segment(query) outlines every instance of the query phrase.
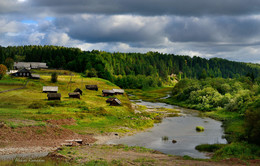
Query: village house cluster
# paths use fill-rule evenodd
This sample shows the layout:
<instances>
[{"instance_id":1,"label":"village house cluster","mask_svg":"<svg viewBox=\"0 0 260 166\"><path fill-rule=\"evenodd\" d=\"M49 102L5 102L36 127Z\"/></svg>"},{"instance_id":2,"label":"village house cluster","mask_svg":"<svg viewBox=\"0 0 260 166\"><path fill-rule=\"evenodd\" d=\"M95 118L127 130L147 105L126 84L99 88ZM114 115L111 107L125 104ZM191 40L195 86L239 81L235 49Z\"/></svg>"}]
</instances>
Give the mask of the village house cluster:
<instances>
[{"instance_id":1,"label":"village house cluster","mask_svg":"<svg viewBox=\"0 0 260 166\"><path fill-rule=\"evenodd\" d=\"M29 70L34 69L46 69L49 67L45 64L47 63L37 62L15 62L14 65L14 69L16 70L10 70L9 74L16 77L27 77L33 79L40 79L40 75L36 74L34 74ZM58 93L58 86L43 86L42 92L47 94L48 101L49 100L61 100L61 93ZM123 95L125 90L121 89L113 89L111 90L102 90L102 95L103 97L110 96L119 95ZM83 91L81 89L77 88L72 92L68 93L69 98L75 98L79 99L83 95ZM105 101L111 105L109 106L117 106L122 104L120 100L115 97L113 97L108 99ZM96 85L85 85L86 90L93 90L98 91L98 86Z\"/></svg>"},{"instance_id":2,"label":"village house cluster","mask_svg":"<svg viewBox=\"0 0 260 166\"><path fill-rule=\"evenodd\" d=\"M43 90L42 91L43 93L47 93L48 100L61 100L61 95L62 94L58 93L58 87L56 86L43 86ZM109 96L118 95L122 95L124 94L124 90L122 89L113 89L111 90L102 90L102 96ZM81 89L77 88L73 91L74 92L69 93L68 92L69 98L76 98L80 99L80 95L81 97L83 95L83 91ZM118 106L122 104L120 100L118 98L114 97L106 100L106 102L110 104L110 106ZM85 85L86 89L89 90L98 90L98 86L96 85Z\"/></svg>"}]
</instances>

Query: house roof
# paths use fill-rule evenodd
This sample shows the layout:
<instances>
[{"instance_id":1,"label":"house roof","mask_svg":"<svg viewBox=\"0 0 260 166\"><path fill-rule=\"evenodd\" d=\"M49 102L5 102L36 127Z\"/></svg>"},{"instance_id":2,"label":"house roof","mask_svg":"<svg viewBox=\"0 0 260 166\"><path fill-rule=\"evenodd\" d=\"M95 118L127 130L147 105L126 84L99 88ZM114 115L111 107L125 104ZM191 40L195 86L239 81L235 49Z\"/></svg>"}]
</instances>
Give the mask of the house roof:
<instances>
[{"instance_id":1,"label":"house roof","mask_svg":"<svg viewBox=\"0 0 260 166\"><path fill-rule=\"evenodd\" d=\"M58 87L56 86L43 86L43 91L53 92L57 92L58 91Z\"/></svg>"},{"instance_id":2,"label":"house roof","mask_svg":"<svg viewBox=\"0 0 260 166\"><path fill-rule=\"evenodd\" d=\"M30 63L26 62L15 62L14 65L14 67L21 68L30 68Z\"/></svg>"},{"instance_id":3,"label":"house roof","mask_svg":"<svg viewBox=\"0 0 260 166\"><path fill-rule=\"evenodd\" d=\"M116 93L112 90L102 90L102 93L107 93L112 94Z\"/></svg>"},{"instance_id":4,"label":"house roof","mask_svg":"<svg viewBox=\"0 0 260 166\"><path fill-rule=\"evenodd\" d=\"M82 91L80 88L77 88L73 91L75 92Z\"/></svg>"},{"instance_id":5,"label":"house roof","mask_svg":"<svg viewBox=\"0 0 260 166\"><path fill-rule=\"evenodd\" d=\"M119 99L115 98L113 101L119 104L120 105L121 105L121 101Z\"/></svg>"},{"instance_id":6,"label":"house roof","mask_svg":"<svg viewBox=\"0 0 260 166\"><path fill-rule=\"evenodd\" d=\"M30 71L28 69L24 68L21 69L17 71L20 72L29 72L30 74Z\"/></svg>"},{"instance_id":7,"label":"house roof","mask_svg":"<svg viewBox=\"0 0 260 166\"><path fill-rule=\"evenodd\" d=\"M114 99L117 99L115 98L110 98L106 100L107 103L111 103Z\"/></svg>"},{"instance_id":8,"label":"house roof","mask_svg":"<svg viewBox=\"0 0 260 166\"><path fill-rule=\"evenodd\" d=\"M47 63L39 62L15 62L14 65L14 67L19 68L47 68L49 67L45 64Z\"/></svg>"},{"instance_id":9,"label":"house roof","mask_svg":"<svg viewBox=\"0 0 260 166\"><path fill-rule=\"evenodd\" d=\"M124 89L111 89L116 93L124 93Z\"/></svg>"}]
</instances>

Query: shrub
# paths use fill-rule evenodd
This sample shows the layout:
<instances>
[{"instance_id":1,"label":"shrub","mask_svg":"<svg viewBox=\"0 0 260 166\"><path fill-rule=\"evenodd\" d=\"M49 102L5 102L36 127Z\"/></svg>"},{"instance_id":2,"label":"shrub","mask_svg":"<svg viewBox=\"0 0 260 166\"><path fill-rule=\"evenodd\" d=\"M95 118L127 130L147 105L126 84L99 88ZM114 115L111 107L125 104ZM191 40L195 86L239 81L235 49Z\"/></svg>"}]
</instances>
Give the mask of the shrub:
<instances>
[{"instance_id":1,"label":"shrub","mask_svg":"<svg viewBox=\"0 0 260 166\"><path fill-rule=\"evenodd\" d=\"M257 158L260 154L260 148L257 146L251 145L244 143L231 143L216 151L213 157L216 158L232 158L249 159L253 159Z\"/></svg>"},{"instance_id":2,"label":"shrub","mask_svg":"<svg viewBox=\"0 0 260 166\"><path fill-rule=\"evenodd\" d=\"M0 79L2 79L6 73L7 69L7 67L5 65L1 64L0 65Z\"/></svg>"},{"instance_id":3,"label":"shrub","mask_svg":"<svg viewBox=\"0 0 260 166\"><path fill-rule=\"evenodd\" d=\"M214 152L220 149L226 145L224 144L200 144L202 145L198 145L194 148L197 150L201 152Z\"/></svg>"},{"instance_id":4,"label":"shrub","mask_svg":"<svg viewBox=\"0 0 260 166\"><path fill-rule=\"evenodd\" d=\"M196 126L196 131L201 132L205 131L204 130L204 127L202 126Z\"/></svg>"}]
</instances>

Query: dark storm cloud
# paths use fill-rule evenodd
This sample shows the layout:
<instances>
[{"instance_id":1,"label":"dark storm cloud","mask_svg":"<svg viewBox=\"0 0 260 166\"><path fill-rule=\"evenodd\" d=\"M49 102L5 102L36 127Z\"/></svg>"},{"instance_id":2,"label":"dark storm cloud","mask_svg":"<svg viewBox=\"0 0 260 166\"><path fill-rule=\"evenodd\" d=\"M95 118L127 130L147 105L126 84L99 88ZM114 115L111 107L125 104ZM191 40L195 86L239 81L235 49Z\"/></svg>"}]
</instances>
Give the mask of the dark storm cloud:
<instances>
[{"instance_id":1,"label":"dark storm cloud","mask_svg":"<svg viewBox=\"0 0 260 166\"><path fill-rule=\"evenodd\" d=\"M260 33L260 19L250 18L226 17L201 17L199 18L195 17L187 18L183 18L177 17L179 18L172 18L166 29L169 39L174 42L241 42L249 42L255 39L256 35L258 37Z\"/></svg>"},{"instance_id":2,"label":"dark storm cloud","mask_svg":"<svg viewBox=\"0 0 260 166\"><path fill-rule=\"evenodd\" d=\"M154 18L146 18L135 16L115 16L86 15L82 16L77 16L60 18L55 21L56 28L60 28L67 32L70 37L80 40L92 43L107 42L124 42L128 43L135 42L148 42L150 41L159 43L163 41L163 26L160 19Z\"/></svg>"},{"instance_id":3,"label":"dark storm cloud","mask_svg":"<svg viewBox=\"0 0 260 166\"><path fill-rule=\"evenodd\" d=\"M81 13L108 14L126 14L149 15L184 15L188 16L193 15L205 15L209 14L216 15L240 15L256 13L260 13L260 1L258 0L198 0L29 0L30 5L37 7L47 8L51 11L55 13L70 14Z\"/></svg>"},{"instance_id":4,"label":"dark storm cloud","mask_svg":"<svg viewBox=\"0 0 260 166\"><path fill-rule=\"evenodd\" d=\"M111 51L138 52L145 52L150 50L168 53L182 54L194 56L227 58L231 60L260 62L260 0L155 0L0 0L0 45L43 44L48 44L79 47L83 49L98 49Z\"/></svg>"}]
</instances>

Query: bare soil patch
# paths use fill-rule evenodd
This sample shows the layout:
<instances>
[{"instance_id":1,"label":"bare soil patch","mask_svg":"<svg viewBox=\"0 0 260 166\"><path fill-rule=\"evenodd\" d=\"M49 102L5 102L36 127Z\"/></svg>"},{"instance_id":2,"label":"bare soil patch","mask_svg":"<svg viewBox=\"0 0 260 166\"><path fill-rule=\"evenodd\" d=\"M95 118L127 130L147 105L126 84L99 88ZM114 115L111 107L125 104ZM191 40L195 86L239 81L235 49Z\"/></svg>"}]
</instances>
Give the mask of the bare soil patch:
<instances>
[{"instance_id":1,"label":"bare soil patch","mask_svg":"<svg viewBox=\"0 0 260 166\"><path fill-rule=\"evenodd\" d=\"M81 135L73 132L73 131L56 126L52 125L48 125L46 126L30 126L13 128L5 126L4 125L1 129L0 136L0 155L7 154L18 153L22 153L23 151L30 152L35 152L36 147L41 147L40 150L42 148L51 147L51 148L58 147L67 140L80 139L84 140L83 142L86 144L90 144L95 142L97 140L92 137L93 136L87 135ZM10 148L14 148L15 149L10 149ZM19 148L21 149L16 149Z\"/></svg>"}]
</instances>

